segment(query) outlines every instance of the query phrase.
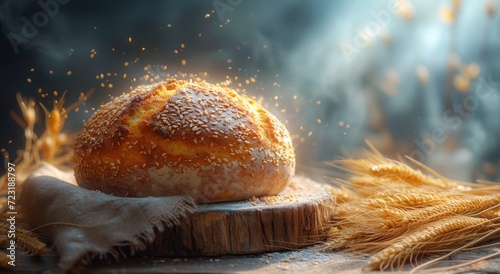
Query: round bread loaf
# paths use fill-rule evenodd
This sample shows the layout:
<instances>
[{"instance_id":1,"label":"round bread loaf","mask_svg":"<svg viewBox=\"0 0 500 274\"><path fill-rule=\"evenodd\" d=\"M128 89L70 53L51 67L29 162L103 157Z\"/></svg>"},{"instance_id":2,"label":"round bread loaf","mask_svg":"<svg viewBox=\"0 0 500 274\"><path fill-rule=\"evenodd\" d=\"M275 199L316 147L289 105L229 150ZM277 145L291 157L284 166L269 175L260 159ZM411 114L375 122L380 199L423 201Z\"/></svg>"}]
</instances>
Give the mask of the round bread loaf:
<instances>
[{"instance_id":1,"label":"round bread loaf","mask_svg":"<svg viewBox=\"0 0 500 274\"><path fill-rule=\"evenodd\" d=\"M190 195L199 203L226 201L277 194L287 186L295 172L295 156L290 134L282 123L258 103L244 95L240 95L231 89L206 83L197 83L180 80L169 79L162 83L139 87L135 90L114 99L97 110L77 136L74 147L74 169L77 182L82 187L119 196L132 196L136 197L153 196Z\"/></svg>"}]
</instances>

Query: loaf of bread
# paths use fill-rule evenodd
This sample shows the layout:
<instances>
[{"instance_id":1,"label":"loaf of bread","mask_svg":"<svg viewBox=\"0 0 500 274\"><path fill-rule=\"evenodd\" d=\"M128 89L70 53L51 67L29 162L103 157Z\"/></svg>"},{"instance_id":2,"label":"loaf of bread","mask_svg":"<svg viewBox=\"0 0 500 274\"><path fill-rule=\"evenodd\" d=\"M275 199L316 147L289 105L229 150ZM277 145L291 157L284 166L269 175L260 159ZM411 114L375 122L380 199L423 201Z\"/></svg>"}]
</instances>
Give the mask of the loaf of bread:
<instances>
[{"instance_id":1,"label":"loaf of bread","mask_svg":"<svg viewBox=\"0 0 500 274\"><path fill-rule=\"evenodd\" d=\"M135 197L154 196L191 195L199 203L227 201L277 194L287 186L295 172L295 156L290 134L282 123L258 103L244 95L240 95L230 88L213 85L205 82L199 83L169 79L162 83L139 87L130 93L119 96L96 111L76 138L74 148L74 169L77 182L82 187L114 195Z\"/></svg>"}]
</instances>

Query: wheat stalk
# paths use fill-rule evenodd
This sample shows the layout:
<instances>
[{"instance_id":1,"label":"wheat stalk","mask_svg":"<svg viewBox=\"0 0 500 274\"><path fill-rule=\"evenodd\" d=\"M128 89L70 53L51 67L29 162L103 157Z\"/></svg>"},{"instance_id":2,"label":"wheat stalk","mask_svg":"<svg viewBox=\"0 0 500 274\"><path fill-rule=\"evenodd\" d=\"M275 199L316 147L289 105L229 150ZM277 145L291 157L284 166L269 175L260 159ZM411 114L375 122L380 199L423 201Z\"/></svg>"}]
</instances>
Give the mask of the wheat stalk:
<instances>
[{"instance_id":1,"label":"wheat stalk","mask_svg":"<svg viewBox=\"0 0 500 274\"><path fill-rule=\"evenodd\" d=\"M489 219L463 216L449 216L431 223L421 229L417 229L410 233L399 238L388 247L370 257L364 266L362 271L379 270L384 270L390 267L393 271L396 268L401 269L408 260L416 259L419 253L439 244L441 249L444 247L455 248L460 246L460 240L471 240L476 238L479 233L483 232Z\"/></svg>"},{"instance_id":2,"label":"wheat stalk","mask_svg":"<svg viewBox=\"0 0 500 274\"><path fill-rule=\"evenodd\" d=\"M48 250L45 244L38 239L31 231L25 229L19 228L15 228L15 236L16 244L26 251L32 255L40 255L44 253ZM10 229L8 225L4 223L0 223L0 232L6 235Z\"/></svg>"},{"instance_id":3,"label":"wheat stalk","mask_svg":"<svg viewBox=\"0 0 500 274\"><path fill-rule=\"evenodd\" d=\"M420 169L415 169L405 163L383 157L375 148L369 144L372 149L361 159L345 159L328 163L332 166L346 171L347 179L335 179L331 181L339 187L330 191L337 196L337 204L334 217L328 231L328 239L323 247L329 251L343 249L357 253L375 253L366 264L363 270L401 269L407 262L416 263L421 257L431 253L457 251L466 246L476 245L497 235L496 230L500 230L500 200L499 187L490 182L474 184L459 182L444 178L429 168L410 158L405 158Z\"/></svg>"}]
</instances>

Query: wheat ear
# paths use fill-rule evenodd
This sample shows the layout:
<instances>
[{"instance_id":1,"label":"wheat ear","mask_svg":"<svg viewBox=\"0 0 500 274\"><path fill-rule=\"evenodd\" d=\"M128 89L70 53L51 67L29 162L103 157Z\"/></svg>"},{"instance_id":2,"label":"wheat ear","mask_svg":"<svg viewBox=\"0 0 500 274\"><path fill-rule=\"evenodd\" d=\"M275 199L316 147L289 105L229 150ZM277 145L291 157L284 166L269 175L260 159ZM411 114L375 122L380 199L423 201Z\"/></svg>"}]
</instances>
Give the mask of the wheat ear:
<instances>
[{"instance_id":1,"label":"wheat ear","mask_svg":"<svg viewBox=\"0 0 500 274\"><path fill-rule=\"evenodd\" d=\"M481 231L489 221L488 219L463 216L449 216L429 224L425 227L414 231L397 239L393 244L370 257L363 267L363 271L384 270L390 267L391 269L402 268L409 258L416 259L417 254L423 251L428 251L440 241L444 239L450 240L454 238L456 244L463 243L464 238L473 238L477 237L477 232Z\"/></svg>"}]
</instances>

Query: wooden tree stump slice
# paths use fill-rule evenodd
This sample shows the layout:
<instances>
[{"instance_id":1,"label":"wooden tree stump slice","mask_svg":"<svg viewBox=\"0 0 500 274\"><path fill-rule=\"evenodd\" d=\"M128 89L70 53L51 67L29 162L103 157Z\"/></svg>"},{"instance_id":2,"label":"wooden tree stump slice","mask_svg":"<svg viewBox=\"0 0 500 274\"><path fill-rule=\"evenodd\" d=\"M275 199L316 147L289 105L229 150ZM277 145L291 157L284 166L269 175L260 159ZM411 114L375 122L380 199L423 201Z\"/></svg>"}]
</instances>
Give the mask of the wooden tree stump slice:
<instances>
[{"instance_id":1,"label":"wooden tree stump slice","mask_svg":"<svg viewBox=\"0 0 500 274\"><path fill-rule=\"evenodd\" d=\"M278 195L253 199L237 202L217 203L200 205L195 212L182 220L180 225L168 228L156 237L154 243L150 245L146 251L147 254L159 256L212 256L246 254L294 249L320 242L326 238L324 227L331 220L335 203L335 198L328 190L328 186L320 184L309 179L297 176L285 190Z\"/></svg>"}]
</instances>

